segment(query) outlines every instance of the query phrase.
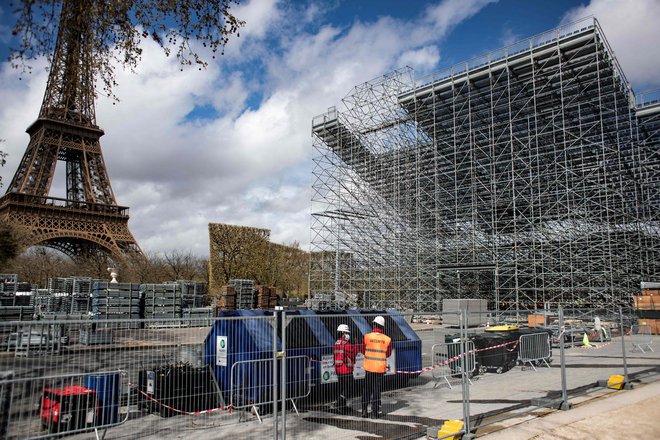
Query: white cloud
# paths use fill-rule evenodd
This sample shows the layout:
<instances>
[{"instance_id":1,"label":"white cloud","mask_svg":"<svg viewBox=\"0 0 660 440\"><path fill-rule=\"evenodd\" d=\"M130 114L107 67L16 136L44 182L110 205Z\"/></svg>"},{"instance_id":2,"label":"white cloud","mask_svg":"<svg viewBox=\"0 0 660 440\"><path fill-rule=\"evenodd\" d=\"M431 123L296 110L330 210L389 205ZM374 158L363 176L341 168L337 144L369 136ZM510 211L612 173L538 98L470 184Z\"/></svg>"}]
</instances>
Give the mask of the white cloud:
<instances>
[{"instance_id":1,"label":"white cloud","mask_svg":"<svg viewBox=\"0 0 660 440\"><path fill-rule=\"evenodd\" d=\"M435 5L429 6L424 14L426 23L435 31L434 34L438 37L444 37L455 26L462 21L476 14L489 4L497 2L499 0L445 0ZM424 27L417 27L417 33L424 32L430 31Z\"/></svg>"},{"instance_id":2,"label":"white cloud","mask_svg":"<svg viewBox=\"0 0 660 440\"><path fill-rule=\"evenodd\" d=\"M502 34L500 38L501 45L504 47L509 46L521 40L522 38L521 36L513 32L512 28L507 27L503 29Z\"/></svg>"},{"instance_id":3,"label":"white cloud","mask_svg":"<svg viewBox=\"0 0 660 440\"><path fill-rule=\"evenodd\" d=\"M438 48L435 46L428 46L421 48L404 52L398 59L398 64L402 66L409 66L415 69L418 73L430 70L436 66L440 60L440 56Z\"/></svg>"},{"instance_id":4,"label":"white cloud","mask_svg":"<svg viewBox=\"0 0 660 440\"><path fill-rule=\"evenodd\" d=\"M47 77L45 60L39 60L33 63L33 74L25 75L14 69L6 62L0 64L0 95L2 99L0 106L0 139L6 139L0 147L1 150L8 154L6 165L0 169L0 174L3 186L0 190L3 194L11 180L16 169L29 143L29 136L25 131L37 118L44 94Z\"/></svg>"},{"instance_id":5,"label":"white cloud","mask_svg":"<svg viewBox=\"0 0 660 440\"><path fill-rule=\"evenodd\" d=\"M166 58L155 44L147 41L137 75L118 70L117 105L102 97L97 103L97 122L107 133L100 140L118 204L131 207L129 226L145 252L179 249L205 256L208 252L207 223L212 222L240 224L271 229L271 238L277 242L300 241L304 248L309 241L311 160L311 118L338 103L355 85L407 64L424 70L433 68L441 56L438 44L456 24L480 11L489 1L444 1L413 21L382 17L372 22L356 22L346 28L312 25L310 21L323 16L329 6L317 2L300 9L287 6L287 26L283 26L283 6L275 1L252 1L234 12L248 23L237 43L205 71L179 69L175 58ZM42 69L22 83L4 62L0 67L0 95L4 100L0 113L0 137L7 137L8 165L1 169L3 180L11 178L29 140L23 131L37 116L47 78ZM215 110L213 116L194 120L187 116L201 106Z\"/></svg>"},{"instance_id":6,"label":"white cloud","mask_svg":"<svg viewBox=\"0 0 660 440\"><path fill-rule=\"evenodd\" d=\"M240 19L246 22L246 26L240 29L241 37L263 38L270 29L272 25L278 21L280 16L280 12L278 8L279 0L250 0L249 2L232 8L234 15Z\"/></svg>"},{"instance_id":7,"label":"white cloud","mask_svg":"<svg viewBox=\"0 0 660 440\"><path fill-rule=\"evenodd\" d=\"M636 91L660 87L660 25L660 0L593 0L587 5L578 7L569 11L564 17L562 23L568 23L590 15L595 16L602 28L606 38L612 47L619 61L626 76Z\"/></svg>"},{"instance_id":8,"label":"white cloud","mask_svg":"<svg viewBox=\"0 0 660 440\"><path fill-rule=\"evenodd\" d=\"M244 62L248 60L258 59L266 49L261 44L263 39L267 37L270 33L276 32L282 21L282 14L283 8L280 0L250 0L246 3L240 4L231 9L232 13L240 20L244 21L245 25L239 29L238 33L239 37L230 39L229 43L225 48L225 58L231 59L235 62Z\"/></svg>"}]
</instances>

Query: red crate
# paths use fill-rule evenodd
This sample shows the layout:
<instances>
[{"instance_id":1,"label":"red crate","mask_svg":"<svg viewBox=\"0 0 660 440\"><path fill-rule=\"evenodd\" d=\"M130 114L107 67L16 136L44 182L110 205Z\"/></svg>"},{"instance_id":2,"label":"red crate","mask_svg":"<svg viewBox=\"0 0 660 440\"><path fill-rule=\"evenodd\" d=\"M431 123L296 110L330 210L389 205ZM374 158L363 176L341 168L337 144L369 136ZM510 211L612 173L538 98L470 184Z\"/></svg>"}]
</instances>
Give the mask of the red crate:
<instances>
[{"instance_id":1,"label":"red crate","mask_svg":"<svg viewBox=\"0 0 660 440\"><path fill-rule=\"evenodd\" d=\"M72 431L83 429L89 425L93 425L96 408L96 395L95 391L81 386L74 385L61 388L44 388L41 404L40 415L42 426L52 433Z\"/></svg>"}]
</instances>

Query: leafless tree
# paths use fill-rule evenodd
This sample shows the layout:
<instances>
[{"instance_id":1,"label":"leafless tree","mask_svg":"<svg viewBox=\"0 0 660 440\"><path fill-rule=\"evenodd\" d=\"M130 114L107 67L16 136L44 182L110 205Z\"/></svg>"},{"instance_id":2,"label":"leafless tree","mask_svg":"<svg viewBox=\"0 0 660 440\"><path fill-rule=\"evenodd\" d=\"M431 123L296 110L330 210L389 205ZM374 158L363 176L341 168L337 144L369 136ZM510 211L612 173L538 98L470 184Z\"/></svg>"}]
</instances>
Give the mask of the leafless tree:
<instances>
[{"instance_id":1,"label":"leafless tree","mask_svg":"<svg viewBox=\"0 0 660 440\"><path fill-rule=\"evenodd\" d=\"M30 61L42 56L52 56L56 42L60 13L63 8L76 9L65 26L74 27L82 33L89 51L83 67L101 76L105 95L114 96L112 91L116 84L114 67L115 63L132 70L139 64L142 54L141 43L143 39L151 39L160 45L166 55L175 54L182 66L197 65L200 69L206 66L208 57L214 58L218 51L222 52L232 36L239 37L239 29L245 24L231 13L231 7L238 4L238 0L125 0L119 1L85 0L14 0L9 4L16 17L11 33L18 42L18 47L10 47L10 59L13 66L27 72L31 70Z\"/></svg>"},{"instance_id":2,"label":"leafless tree","mask_svg":"<svg viewBox=\"0 0 660 440\"><path fill-rule=\"evenodd\" d=\"M166 271L171 281L182 280L194 280L197 276L196 259L190 251L186 252L175 250L163 253L163 260L165 264Z\"/></svg>"}]
</instances>

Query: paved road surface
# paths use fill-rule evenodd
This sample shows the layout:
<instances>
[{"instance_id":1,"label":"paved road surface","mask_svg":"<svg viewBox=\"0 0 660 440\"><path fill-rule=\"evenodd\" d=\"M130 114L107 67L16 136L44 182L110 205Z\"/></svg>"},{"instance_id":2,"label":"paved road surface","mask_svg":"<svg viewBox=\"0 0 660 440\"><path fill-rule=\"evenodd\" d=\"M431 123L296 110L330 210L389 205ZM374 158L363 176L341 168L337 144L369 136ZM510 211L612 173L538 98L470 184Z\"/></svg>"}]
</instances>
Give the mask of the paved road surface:
<instances>
[{"instance_id":1,"label":"paved road surface","mask_svg":"<svg viewBox=\"0 0 660 440\"><path fill-rule=\"evenodd\" d=\"M535 419L512 426L494 433L478 437L485 440L517 440L594 439L603 440L638 439L642 440L660 439L660 381L649 384L640 385L631 390L624 390L578 405L568 411L556 411L544 417Z\"/></svg>"}]
</instances>

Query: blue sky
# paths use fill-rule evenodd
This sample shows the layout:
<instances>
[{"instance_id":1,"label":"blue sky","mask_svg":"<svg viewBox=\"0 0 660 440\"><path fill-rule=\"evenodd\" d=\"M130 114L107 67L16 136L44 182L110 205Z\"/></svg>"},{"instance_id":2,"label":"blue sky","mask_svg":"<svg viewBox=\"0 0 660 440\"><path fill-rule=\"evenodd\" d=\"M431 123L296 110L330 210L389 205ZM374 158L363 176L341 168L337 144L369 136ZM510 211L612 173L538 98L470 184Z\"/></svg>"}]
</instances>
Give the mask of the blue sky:
<instances>
[{"instance_id":1,"label":"blue sky","mask_svg":"<svg viewBox=\"0 0 660 440\"><path fill-rule=\"evenodd\" d=\"M234 12L247 23L239 38L231 41L224 54L205 70L180 69L175 60L164 56L150 41L143 45L143 59L135 74L118 70L117 105L105 98L97 99L97 121L107 134L100 140L118 204L131 207L129 227L144 250L150 253L177 249L203 256L208 255L208 222L239 224L271 229L271 239L282 244L297 241L306 249L309 241L312 156L311 119L337 104L357 85L407 65L413 68L418 77L592 14L598 19L636 93L660 88L660 1L654 0L526 0L455 0L433 1L353 0L294 1L254 0L241 2ZM9 154L0 174L5 185L10 181L30 139L24 130L37 118L47 79L44 60L34 62L35 72L19 81L19 74L5 62L0 62L0 138L6 140L0 148ZM11 15L4 1L0 5L0 54L5 53L10 41ZM63 195L63 166L57 169L51 196Z\"/></svg>"}]
</instances>

